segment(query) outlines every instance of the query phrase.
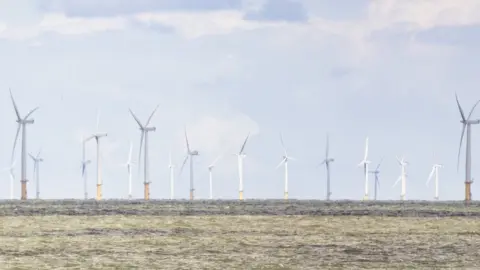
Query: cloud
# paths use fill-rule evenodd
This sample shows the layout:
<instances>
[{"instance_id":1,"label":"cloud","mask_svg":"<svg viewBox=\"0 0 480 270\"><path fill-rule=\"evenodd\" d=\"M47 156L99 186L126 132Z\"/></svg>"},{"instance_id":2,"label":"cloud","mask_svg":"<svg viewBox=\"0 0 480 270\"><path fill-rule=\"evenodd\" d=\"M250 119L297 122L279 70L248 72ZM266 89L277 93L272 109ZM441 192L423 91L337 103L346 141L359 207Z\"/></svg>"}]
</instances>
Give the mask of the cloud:
<instances>
[{"instance_id":1,"label":"cloud","mask_svg":"<svg viewBox=\"0 0 480 270\"><path fill-rule=\"evenodd\" d=\"M422 31L416 34L416 40L427 43L442 44L452 46L459 46L476 47L480 46L480 23L475 25L463 26L442 26L433 28L428 30Z\"/></svg>"},{"instance_id":2,"label":"cloud","mask_svg":"<svg viewBox=\"0 0 480 270\"><path fill-rule=\"evenodd\" d=\"M322 17L320 18L336 21L359 20L366 18L369 4L372 0L357 0L353 1L349 0L336 0L334 4L329 0L305 0L301 2L308 11L309 16L316 17Z\"/></svg>"},{"instance_id":3,"label":"cloud","mask_svg":"<svg viewBox=\"0 0 480 270\"><path fill-rule=\"evenodd\" d=\"M137 0L133 1L127 0L102 0L104 1L84 0L80 1L74 0L44 0L38 3L40 9L46 12L62 12L71 17L112 17L145 12L170 11L199 11L222 10L237 10L242 8L242 0L210 0L206 1L190 0Z\"/></svg>"},{"instance_id":4,"label":"cloud","mask_svg":"<svg viewBox=\"0 0 480 270\"><path fill-rule=\"evenodd\" d=\"M267 2L261 7L259 11L251 11L245 14L244 18L248 20L269 21L276 21L299 22L303 22L308 20L307 13L303 6L300 2L289 0L267 0Z\"/></svg>"},{"instance_id":5,"label":"cloud","mask_svg":"<svg viewBox=\"0 0 480 270\"><path fill-rule=\"evenodd\" d=\"M73 18L69 18L62 14L46 14L38 24L26 25L3 26L3 32L0 24L0 38L15 40L22 40L34 38L47 33L52 33L64 35L78 35L89 34L99 32L120 30L126 28L129 22L127 19L118 17L114 18L95 18L91 19Z\"/></svg>"}]
</instances>

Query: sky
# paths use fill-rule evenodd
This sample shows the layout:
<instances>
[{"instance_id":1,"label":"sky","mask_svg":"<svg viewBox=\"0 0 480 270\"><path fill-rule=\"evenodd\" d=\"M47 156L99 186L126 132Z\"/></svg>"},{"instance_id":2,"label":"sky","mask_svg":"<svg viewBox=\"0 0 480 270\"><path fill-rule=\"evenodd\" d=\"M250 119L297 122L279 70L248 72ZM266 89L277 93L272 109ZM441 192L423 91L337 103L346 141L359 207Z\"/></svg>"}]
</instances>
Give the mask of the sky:
<instances>
[{"instance_id":1,"label":"sky","mask_svg":"<svg viewBox=\"0 0 480 270\"><path fill-rule=\"evenodd\" d=\"M184 127L186 126L191 147L201 154L194 160L196 199L209 198L208 165L219 155L223 155L213 172L213 192L216 199L238 199L238 170L235 156L247 134L252 134L245 148L244 173L244 195L246 199L283 198L284 168L275 169L284 154L279 140L281 131L289 154L298 160L289 162L289 197L296 199L324 199L326 192L326 170L318 165L325 157L326 133L330 135L330 155L336 160L331 166L332 199L362 199L364 191L363 168L356 165L363 159L366 136L370 137L369 158L372 170L381 159L379 200L400 199L400 185L391 187L402 171L395 157L403 155L408 162L407 199L431 200L434 196L433 182L427 186L426 181L434 163L440 163L440 200L460 200L464 198L464 145L457 171L457 157L462 126L455 100L455 91L466 112L479 99L480 39L480 2L476 0L336 0L205 0L106 0L101 2L89 0L0 0L0 167L9 167L17 124L9 93L10 88L22 115L35 107L41 107L32 116L36 123L27 126L27 151L35 155L41 148L44 161L40 166L41 198L83 198L83 184L81 176L82 138L96 131L97 110L101 115L98 129L109 134L100 141L104 198L126 198L128 194L128 176L126 167L122 166L128 159L129 143L133 143L133 158L137 160L141 132L129 112L130 108L144 123L155 107L159 107L151 122L157 131L149 133L151 199L166 199L170 193L168 160L170 150L175 164L175 198L181 199L189 196L188 166L180 173L179 168L185 155ZM87 167L89 197L95 194L96 144L93 140L87 144L87 157L93 162ZM480 172L480 127L472 126L472 175L474 179ZM133 168L133 197L143 198L143 177ZM15 199L20 197L20 146L15 151ZM0 175L0 198L9 198L9 174L3 170ZM34 198L33 163L28 159L28 198ZM472 187L473 199L480 197L480 186L474 182ZM370 194L373 198L373 178L370 174ZM472 117L480 117L480 112L474 112Z\"/></svg>"}]
</instances>

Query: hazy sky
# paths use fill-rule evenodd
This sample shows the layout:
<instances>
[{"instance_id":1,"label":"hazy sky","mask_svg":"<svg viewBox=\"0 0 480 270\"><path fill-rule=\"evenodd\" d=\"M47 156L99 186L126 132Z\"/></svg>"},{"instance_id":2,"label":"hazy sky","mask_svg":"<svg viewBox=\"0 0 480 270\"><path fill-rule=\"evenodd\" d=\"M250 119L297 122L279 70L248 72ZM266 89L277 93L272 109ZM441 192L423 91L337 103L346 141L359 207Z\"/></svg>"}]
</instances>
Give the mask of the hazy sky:
<instances>
[{"instance_id":1,"label":"hazy sky","mask_svg":"<svg viewBox=\"0 0 480 270\"><path fill-rule=\"evenodd\" d=\"M81 173L81 137L95 131L97 108L101 111L100 129L109 133L101 141L104 165L104 198L127 197L127 170L121 166L128 158L129 140L134 142L134 158L137 159L140 132L129 112L130 107L144 122L156 105L161 104L151 123L158 129L150 134L151 198L169 198L168 152L171 148L177 169L185 153L183 127L187 125L191 146L201 153L195 161L197 198L208 198L208 166L220 153L228 152L214 170L214 197L234 199L238 197L238 181L236 159L231 153L238 151L245 136L251 131L251 139L246 147L244 198L281 198L283 194L283 169L274 170L283 155L278 135L281 130L290 154L299 160L290 163L290 198L325 198L326 168L317 166L324 157L326 132L330 134L330 153L335 159L331 169L333 199L362 199L364 187L363 169L356 166L363 159L365 138L369 135L371 168L384 156L380 177L380 199L399 199L400 185L391 188L401 171L394 157L404 155L408 162L407 199L432 199L434 194L433 183L427 188L425 183L434 161L445 165L440 171L440 199L464 199L464 148L461 157L461 167L457 173L457 153L461 130L460 117L455 101L455 90L466 112L479 99L480 41L480 0L336 0L266 0L135 0L96 1L86 0L0 0L0 125L0 167L8 167L16 128L15 116L8 90L10 86L23 116L36 105L41 107L33 116L36 124L27 127L28 151L34 153L42 147L45 161L41 166L41 198L83 198ZM473 178L480 174L480 126L474 126L472 134ZM188 198L188 169L176 181L176 198ZM0 198L9 198L9 173L1 172ZM134 167L134 197L143 197L143 184ZM20 197L20 146L17 152L15 195ZM95 168L93 164L88 167L90 197L95 194ZM34 198L33 163L28 159L29 197ZM95 144L93 140L88 146L88 157L95 163ZM480 197L480 184L473 183L473 199Z\"/></svg>"}]
</instances>

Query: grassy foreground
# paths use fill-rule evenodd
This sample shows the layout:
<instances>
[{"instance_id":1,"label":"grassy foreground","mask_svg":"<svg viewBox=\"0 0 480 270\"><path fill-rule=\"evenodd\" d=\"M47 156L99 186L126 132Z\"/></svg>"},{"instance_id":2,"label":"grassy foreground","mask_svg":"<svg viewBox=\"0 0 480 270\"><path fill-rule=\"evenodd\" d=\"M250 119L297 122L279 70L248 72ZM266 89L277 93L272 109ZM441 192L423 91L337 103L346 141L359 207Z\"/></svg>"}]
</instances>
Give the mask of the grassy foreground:
<instances>
[{"instance_id":1,"label":"grassy foreground","mask_svg":"<svg viewBox=\"0 0 480 270\"><path fill-rule=\"evenodd\" d=\"M480 269L480 222L475 218L450 217L446 218L385 217L271 216L124 216L120 215L100 216L53 216L0 216L0 269L7 269L360 269L392 269L396 268L427 269L439 268Z\"/></svg>"}]
</instances>

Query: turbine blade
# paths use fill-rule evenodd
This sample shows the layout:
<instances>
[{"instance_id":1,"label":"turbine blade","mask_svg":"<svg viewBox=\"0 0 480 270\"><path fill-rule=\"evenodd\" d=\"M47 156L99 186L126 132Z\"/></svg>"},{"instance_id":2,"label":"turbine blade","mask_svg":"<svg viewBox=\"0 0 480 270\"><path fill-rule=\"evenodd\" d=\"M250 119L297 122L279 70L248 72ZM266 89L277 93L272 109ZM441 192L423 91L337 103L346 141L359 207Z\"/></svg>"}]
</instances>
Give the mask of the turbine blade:
<instances>
[{"instance_id":1,"label":"turbine blade","mask_svg":"<svg viewBox=\"0 0 480 270\"><path fill-rule=\"evenodd\" d=\"M32 159L33 160L35 161L36 159L32 154L28 153L28 154Z\"/></svg>"},{"instance_id":2,"label":"turbine blade","mask_svg":"<svg viewBox=\"0 0 480 270\"><path fill-rule=\"evenodd\" d=\"M456 101L457 105L461 115L463 121L466 121L466 119L462 108L461 107L459 102L457 93L455 93Z\"/></svg>"},{"instance_id":3,"label":"turbine blade","mask_svg":"<svg viewBox=\"0 0 480 270\"><path fill-rule=\"evenodd\" d=\"M286 159L284 157L278 165L277 165L275 169L278 169L281 165L285 163Z\"/></svg>"},{"instance_id":4,"label":"turbine blade","mask_svg":"<svg viewBox=\"0 0 480 270\"><path fill-rule=\"evenodd\" d=\"M172 164L172 160L171 151L169 151L169 166L173 165Z\"/></svg>"},{"instance_id":5,"label":"turbine blade","mask_svg":"<svg viewBox=\"0 0 480 270\"><path fill-rule=\"evenodd\" d=\"M143 129L144 127L141 123L141 122L133 112L130 108L129 110L132 116L139 126L139 127Z\"/></svg>"},{"instance_id":6,"label":"turbine blade","mask_svg":"<svg viewBox=\"0 0 480 270\"><path fill-rule=\"evenodd\" d=\"M209 167L211 167L215 166L215 165L218 161L223 155L221 154L216 157L216 158Z\"/></svg>"},{"instance_id":7,"label":"turbine blade","mask_svg":"<svg viewBox=\"0 0 480 270\"><path fill-rule=\"evenodd\" d=\"M38 153L37 154L36 158L39 159L40 157L41 151L42 153L42 148L40 148Z\"/></svg>"},{"instance_id":8,"label":"turbine blade","mask_svg":"<svg viewBox=\"0 0 480 270\"><path fill-rule=\"evenodd\" d=\"M189 155L187 154L184 159L179 172L179 174L180 176L183 170L184 166L186 163L189 157Z\"/></svg>"},{"instance_id":9,"label":"turbine blade","mask_svg":"<svg viewBox=\"0 0 480 270\"><path fill-rule=\"evenodd\" d=\"M21 118L18 108L14 99L13 96L11 89L9 89L10 93L10 95L14 108L17 118L17 120L21 120Z\"/></svg>"},{"instance_id":10,"label":"turbine blade","mask_svg":"<svg viewBox=\"0 0 480 270\"><path fill-rule=\"evenodd\" d=\"M249 132L240 150L239 154L242 154L246 145L247 142L250 135L250 132Z\"/></svg>"},{"instance_id":11,"label":"turbine blade","mask_svg":"<svg viewBox=\"0 0 480 270\"><path fill-rule=\"evenodd\" d=\"M185 137L187 149L187 152L190 153L190 149L189 144L187 133L186 127L185 125L184 134L185 132Z\"/></svg>"},{"instance_id":12,"label":"turbine blade","mask_svg":"<svg viewBox=\"0 0 480 270\"><path fill-rule=\"evenodd\" d=\"M367 136L366 141L365 155L364 160L367 160L368 156L368 149L369 139Z\"/></svg>"},{"instance_id":13,"label":"turbine blade","mask_svg":"<svg viewBox=\"0 0 480 270\"><path fill-rule=\"evenodd\" d=\"M470 120L472 114L476 106L479 104L480 100L478 100L474 105L471 110L468 116L467 121Z\"/></svg>"},{"instance_id":14,"label":"turbine blade","mask_svg":"<svg viewBox=\"0 0 480 270\"><path fill-rule=\"evenodd\" d=\"M141 165L141 158L143 142L144 138L145 132L143 129L141 135L139 150L138 161L138 174L140 175L141 168L140 163Z\"/></svg>"},{"instance_id":15,"label":"turbine blade","mask_svg":"<svg viewBox=\"0 0 480 270\"><path fill-rule=\"evenodd\" d=\"M378 170L383 161L384 157L382 157L380 161L375 170L375 171L379 171Z\"/></svg>"},{"instance_id":16,"label":"turbine blade","mask_svg":"<svg viewBox=\"0 0 480 270\"><path fill-rule=\"evenodd\" d=\"M281 132L280 133L280 139L282 147L284 151L285 156L288 156L286 148L283 140L283 136Z\"/></svg>"},{"instance_id":17,"label":"turbine blade","mask_svg":"<svg viewBox=\"0 0 480 270\"><path fill-rule=\"evenodd\" d=\"M14 141L13 147L12 150L11 161L15 160L14 159L14 155L17 142L21 126L20 122L17 127L16 135Z\"/></svg>"},{"instance_id":18,"label":"turbine blade","mask_svg":"<svg viewBox=\"0 0 480 270\"><path fill-rule=\"evenodd\" d=\"M427 181L426 183L427 187L430 181L433 176L435 169L435 167L433 167L431 173L430 173Z\"/></svg>"},{"instance_id":19,"label":"turbine blade","mask_svg":"<svg viewBox=\"0 0 480 270\"><path fill-rule=\"evenodd\" d=\"M145 126L148 126L152 118L157 110L159 106L160 105L157 105L149 117L147 121Z\"/></svg>"},{"instance_id":20,"label":"turbine blade","mask_svg":"<svg viewBox=\"0 0 480 270\"><path fill-rule=\"evenodd\" d=\"M402 156L402 160L399 159L397 155L396 158L396 159L399 164L402 165L403 158Z\"/></svg>"},{"instance_id":21,"label":"turbine blade","mask_svg":"<svg viewBox=\"0 0 480 270\"><path fill-rule=\"evenodd\" d=\"M27 118L37 110L40 108L38 107L35 108L28 113L25 117L24 119L29 119Z\"/></svg>"},{"instance_id":22,"label":"turbine blade","mask_svg":"<svg viewBox=\"0 0 480 270\"><path fill-rule=\"evenodd\" d=\"M401 176L398 177L398 178L392 187L392 188L396 186L401 179Z\"/></svg>"},{"instance_id":23,"label":"turbine blade","mask_svg":"<svg viewBox=\"0 0 480 270\"><path fill-rule=\"evenodd\" d=\"M463 143L463 139L466 127L466 124L463 124L463 125L460 141L458 153L457 160L457 173L459 169L459 167L460 158L462 143Z\"/></svg>"},{"instance_id":24,"label":"turbine blade","mask_svg":"<svg viewBox=\"0 0 480 270\"><path fill-rule=\"evenodd\" d=\"M318 167L324 165L322 164L326 164L326 159L322 161L318 166Z\"/></svg>"}]
</instances>

